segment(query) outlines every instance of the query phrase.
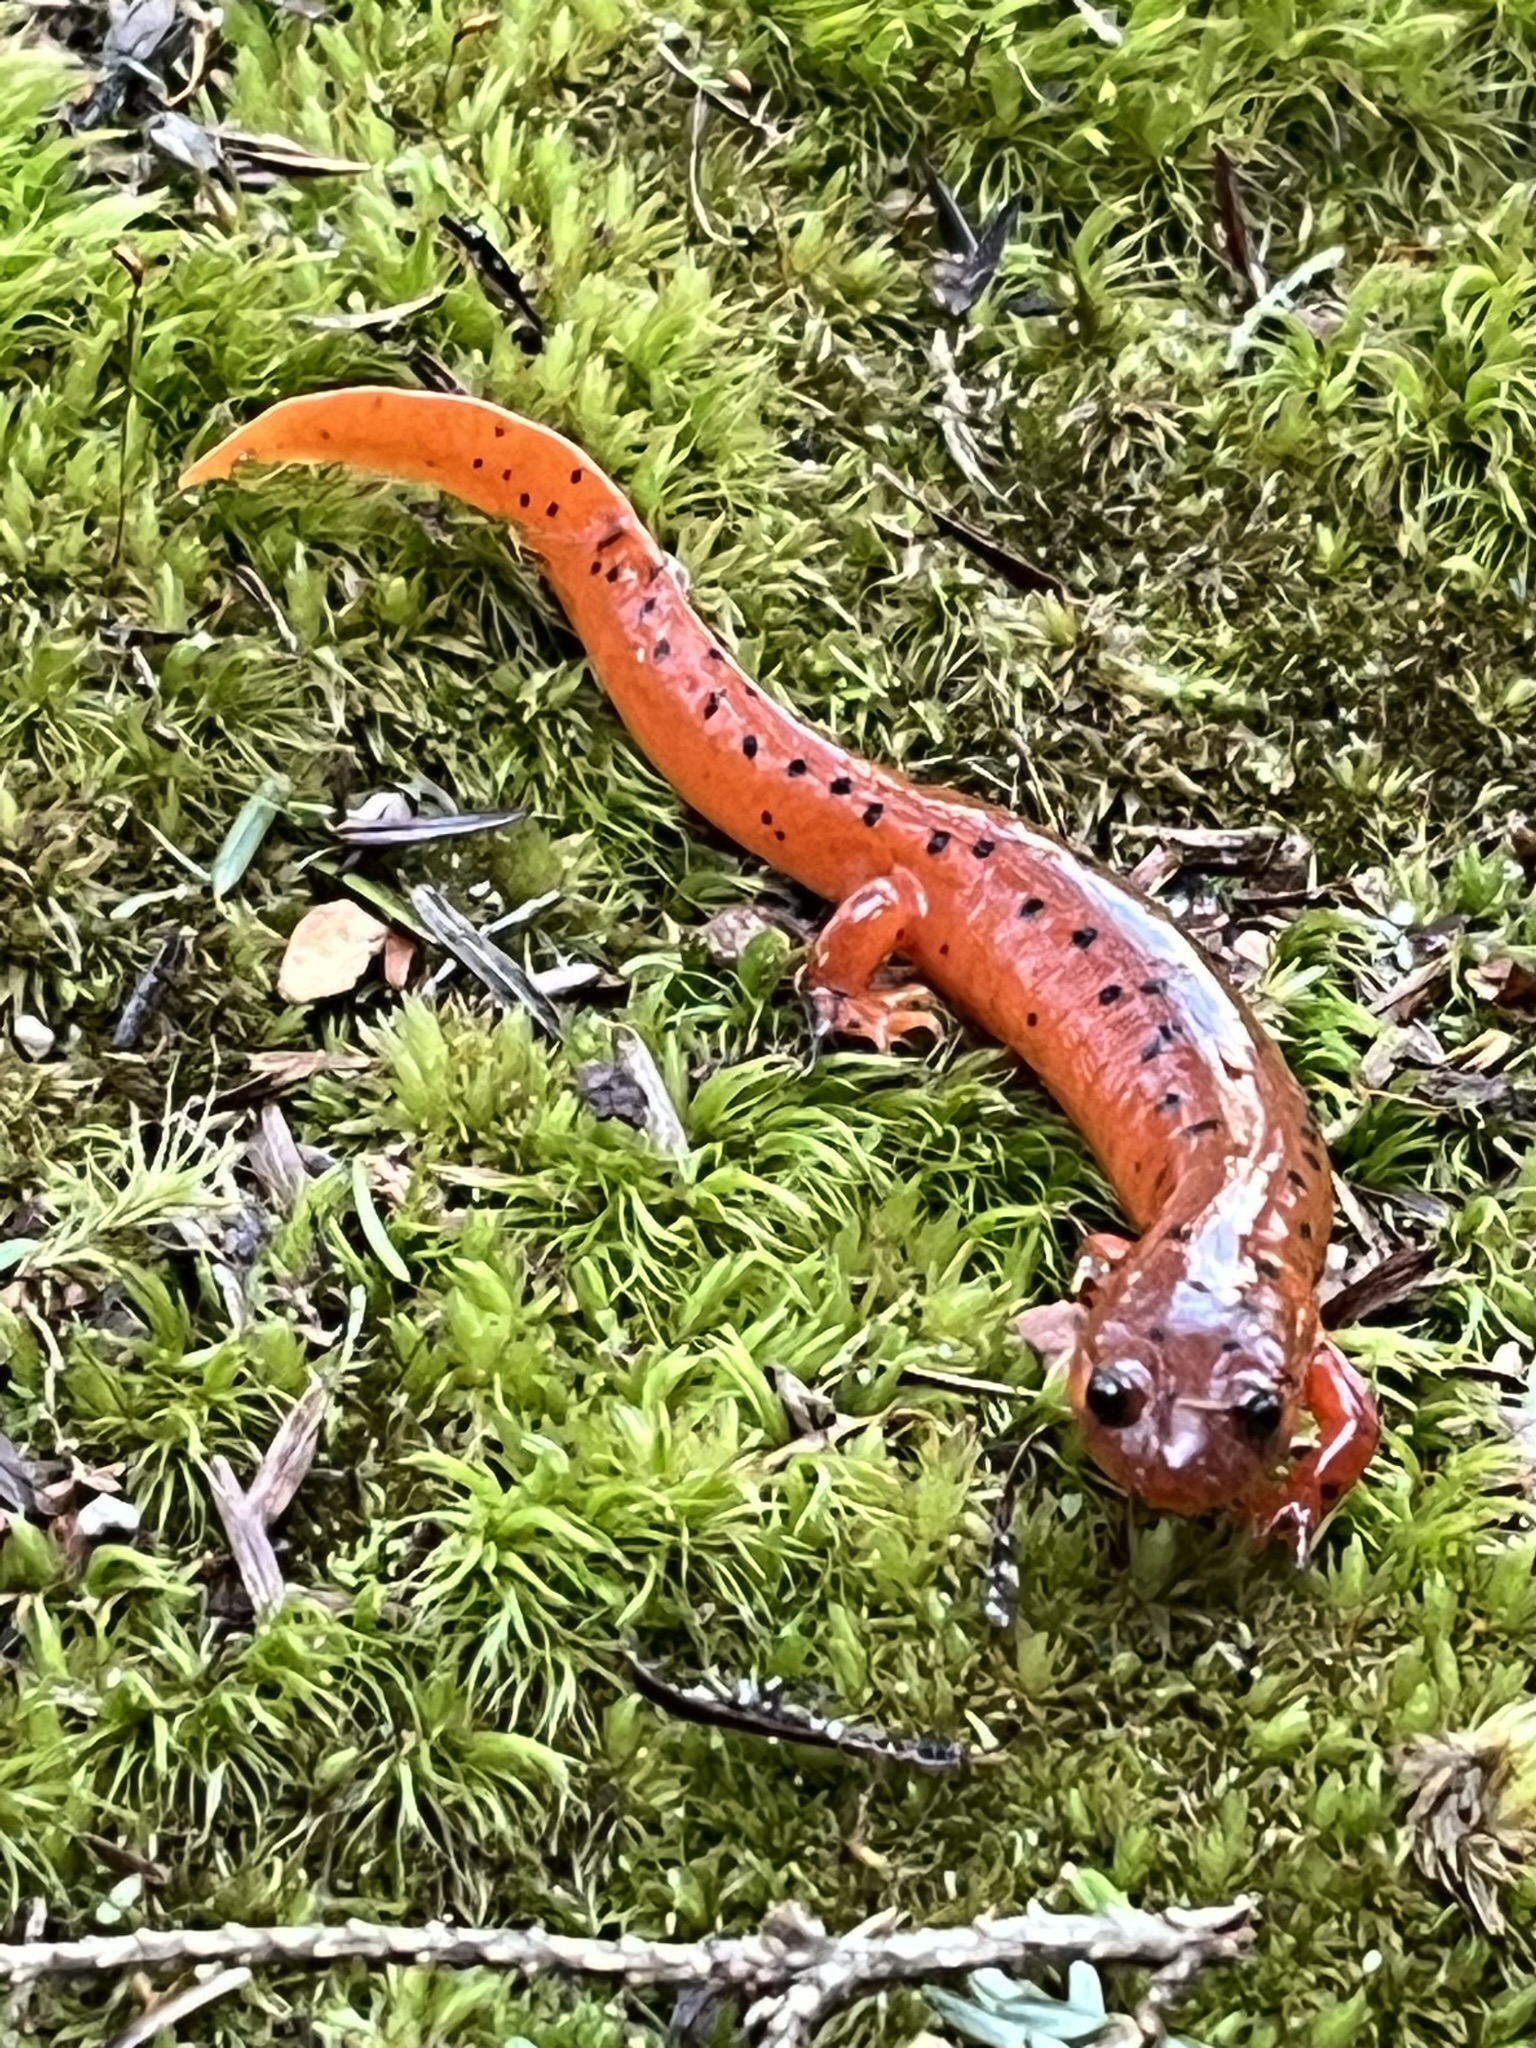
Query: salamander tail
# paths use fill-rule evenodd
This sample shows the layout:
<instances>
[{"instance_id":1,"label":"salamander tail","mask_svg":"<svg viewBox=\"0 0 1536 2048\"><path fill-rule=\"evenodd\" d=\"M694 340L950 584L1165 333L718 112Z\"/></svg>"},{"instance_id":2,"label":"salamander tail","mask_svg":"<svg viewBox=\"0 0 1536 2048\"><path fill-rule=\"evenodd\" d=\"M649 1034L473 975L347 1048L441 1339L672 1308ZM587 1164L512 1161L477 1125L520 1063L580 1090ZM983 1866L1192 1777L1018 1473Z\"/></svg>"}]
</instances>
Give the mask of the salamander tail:
<instances>
[{"instance_id":1,"label":"salamander tail","mask_svg":"<svg viewBox=\"0 0 1536 2048\"><path fill-rule=\"evenodd\" d=\"M580 449L550 429L471 396L379 387L357 387L299 396L278 402L193 463L179 479L183 489L227 477L243 462L337 464L389 478L432 485L513 526L540 555L559 550L561 542L589 546L592 533L629 510L620 492Z\"/></svg>"}]
</instances>

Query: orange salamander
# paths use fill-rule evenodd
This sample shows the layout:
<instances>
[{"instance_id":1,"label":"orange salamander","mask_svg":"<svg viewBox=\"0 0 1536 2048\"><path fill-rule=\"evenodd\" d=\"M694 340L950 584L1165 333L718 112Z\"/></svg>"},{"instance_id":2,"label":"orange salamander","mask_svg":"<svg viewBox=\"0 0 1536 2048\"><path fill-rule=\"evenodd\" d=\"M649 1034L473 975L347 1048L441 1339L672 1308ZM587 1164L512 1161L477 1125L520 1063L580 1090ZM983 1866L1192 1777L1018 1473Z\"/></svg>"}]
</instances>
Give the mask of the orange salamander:
<instances>
[{"instance_id":1,"label":"orange salamander","mask_svg":"<svg viewBox=\"0 0 1536 2048\"><path fill-rule=\"evenodd\" d=\"M1378 1440L1371 1390L1321 1331L1316 1293L1333 1216L1329 1162L1306 1100L1276 1048L1209 959L1156 905L996 805L926 786L855 756L762 693L692 610L682 581L617 487L578 448L551 430L468 396L361 387L278 402L186 470L185 487L227 476L242 460L333 464L440 488L511 526L535 554L631 735L685 801L743 847L837 906L809 952L801 982L821 1031L890 1045L916 1028L934 1026L932 991L1019 1053L1092 1145L1140 1236L1091 1239L1094 1273L1071 1311L1070 1394L1092 1456L1111 1477L1155 1508L1190 1514L1226 1509L1306 1550L1323 1515L1365 1470ZM916 976L896 987L874 979L897 956ZM1316 1422L1316 1442L1291 1453L1303 1410Z\"/></svg>"}]
</instances>

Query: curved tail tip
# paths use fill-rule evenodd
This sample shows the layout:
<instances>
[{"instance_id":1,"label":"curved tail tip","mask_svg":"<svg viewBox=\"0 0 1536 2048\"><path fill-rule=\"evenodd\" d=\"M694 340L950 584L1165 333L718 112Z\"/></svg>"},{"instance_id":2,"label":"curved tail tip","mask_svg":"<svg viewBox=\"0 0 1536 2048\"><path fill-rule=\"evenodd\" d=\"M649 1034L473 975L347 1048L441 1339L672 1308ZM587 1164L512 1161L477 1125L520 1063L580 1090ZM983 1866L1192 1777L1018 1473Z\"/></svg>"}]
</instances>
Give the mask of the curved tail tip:
<instances>
[{"instance_id":1,"label":"curved tail tip","mask_svg":"<svg viewBox=\"0 0 1536 2048\"><path fill-rule=\"evenodd\" d=\"M188 490L204 483L227 477L246 452L239 446L240 436L236 435L222 442L184 469L178 479L177 490Z\"/></svg>"}]
</instances>

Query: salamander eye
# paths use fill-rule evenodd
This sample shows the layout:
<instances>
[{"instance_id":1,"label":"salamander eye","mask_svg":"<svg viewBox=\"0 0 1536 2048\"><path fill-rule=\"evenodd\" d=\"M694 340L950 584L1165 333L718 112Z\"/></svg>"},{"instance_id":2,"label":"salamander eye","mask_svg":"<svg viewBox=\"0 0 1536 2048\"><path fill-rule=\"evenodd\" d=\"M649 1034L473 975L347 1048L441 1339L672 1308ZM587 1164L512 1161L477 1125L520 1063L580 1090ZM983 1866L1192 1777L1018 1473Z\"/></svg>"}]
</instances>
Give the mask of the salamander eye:
<instances>
[{"instance_id":1,"label":"salamander eye","mask_svg":"<svg viewBox=\"0 0 1536 2048\"><path fill-rule=\"evenodd\" d=\"M1262 1445L1274 1436L1283 1421L1284 1407L1279 1395L1274 1389L1261 1387L1252 1390L1236 1403L1232 1411L1237 1428L1247 1440L1256 1445Z\"/></svg>"},{"instance_id":2,"label":"salamander eye","mask_svg":"<svg viewBox=\"0 0 1536 2048\"><path fill-rule=\"evenodd\" d=\"M1085 1404L1096 1420L1106 1427L1116 1429L1127 1427L1137 1421L1144 1410L1148 1391L1143 1374L1119 1365L1101 1364L1094 1368L1087 1381L1084 1391Z\"/></svg>"}]
</instances>

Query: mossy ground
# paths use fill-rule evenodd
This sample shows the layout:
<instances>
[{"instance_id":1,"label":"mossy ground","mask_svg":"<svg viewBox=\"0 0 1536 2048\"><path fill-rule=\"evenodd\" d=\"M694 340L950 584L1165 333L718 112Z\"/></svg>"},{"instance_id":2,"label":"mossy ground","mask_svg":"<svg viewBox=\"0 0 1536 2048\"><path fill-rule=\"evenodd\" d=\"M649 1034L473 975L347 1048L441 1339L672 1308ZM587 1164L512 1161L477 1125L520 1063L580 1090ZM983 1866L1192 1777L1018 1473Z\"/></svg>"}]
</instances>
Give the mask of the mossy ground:
<instances>
[{"instance_id":1,"label":"mossy ground","mask_svg":"<svg viewBox=\"0 0 1536 2048\"><path fill-rule=\"evenodd\" d=\"M74 1572L41 1536L1 1550L0 1897L86 1929L111 1883L88 1833L154 1856L170 1877L129 1919L457 1914L655 1933L746 1926L787 1895L844 1924L884 1905L949 1916L1053 1894L1072 1860L1152 1903L1258 1892L1265 1926L1254 1964L1202 1986L1187 2024L1213 2043L1515 2044L1536 2025L1536 1963L1523 1922L1496 1948L1406 1863L1395 1747L1525 1691L1536 1624L1536 1546L1476 1366L1536 1339L1531 1130L1431 1109L1359 1076L1378 1025L1360 996L1398 971L1386 922L1309 912L1278 947L1264 997L1354 1184L1381 1199L1445 1204L1444 1284L1416 1318L1347 1335L1383 1388L1389 1441L1305 1576L1219 1532L1133 1512L1097 1480L1010 1328L1017 1308L1062 1286L1080 1229L1110 1212L1080 1143L1018 1075L985 1050L807 1064L789 983L708 964L696 927L765 881L689 821L623 738L547 599L495 530L459 510L310 474L184 501L173 486L189 452L278 393L408 373L406 336L320 330L307 317L448 290L410 329L470 387L560 426L624 482L749 668L870 752L1011 800L1128 865L1121 824L1283 821L1313 835L1325 879L1469 922L1430 1014L1448 1049L1501 1027L1463 971L1481 953L1536 948L1536 912L1501 825L1530 782L1530 491L1536 472L1536 223L1528 210L1536 9L1470 0L1138 0L1110 42L1073 6L819 0L688 10L677 52L771 89L778 147L717 119L689 184L689 91L655 52L664 24L628 0L510 0L492 13L358 0L327 25L235 0L203 109L374 167L202 210L177 176L126 197L114 144L62 141L49 112L74 81L27 31L0 56L0 662L0 996L59 1034L50 1058L0 1051L0 1182L17 1202L0 1426L34 1451L122 1461L147 1534ZM526 801L534 823L404 867L505 901L560 888L529 955L609 963L682 1102L694 1152L679 1168L579 1105L572 1076L609 1032L595 1011L553 1052L461 992L433 1008L368 991L321 1014L283 1008L274 985L284 934L329 882L316 868L333 799L424 774L466 806ZM340 1973L278 1981L202 2015L186 2039L396 2044L615 2041L644 2016L487 1980ZM962 1783L920 1781L663 1724L616 1682L628 1638L683 1664L778 1672L871 1716L995 1741L998 1757ZM257 1637L209 1616L209 1455L249 1472L314 1365L334 1379L333 1423L287 1529L289 1576L317 1593ZM236 1165L249 1117L161 1119L271 1049L326 1044L369 1056L289 1100L296 1131L340 1162L249 1258L237 1327L209 1251L253 1189ZM957 342L969 433L998 498L965 483L943 435L918 151L976 213L1025 195L1002 281ZM1221 363L1239 309L1213 241L1215 143L1239 158L1273 275L1337 240L1335 321L1269 325L1233 375ZM999 1641L979 1610L992 1441L1046 1425L1021 1520L1022 1629ZM887 463L1062 575L1063 603L1012 595L877 480ZM548 345L527 356L435 227L445 209L492 226L536 289ZM855 1412L909 1411L833 1452L786 1461L772 1367L789 1366ZM108 1048L123 994L174 926L191 947L166 1023L134 1054ZM231 820L275 765L295 793L253 868L220 900L205 871ZM56 2042L98 2041L133 2003L44 1988L26 2023ZM394 1278L358 1226L349 1168L389 1162ZM900 1386L904 1367L932 1362L1016 1384L1012 1404ZM278 597L296 653L234 580L243 557ZM1054 296L1054 318L1005 310L1026 283Z\"/></svg>"}]
</instances>

